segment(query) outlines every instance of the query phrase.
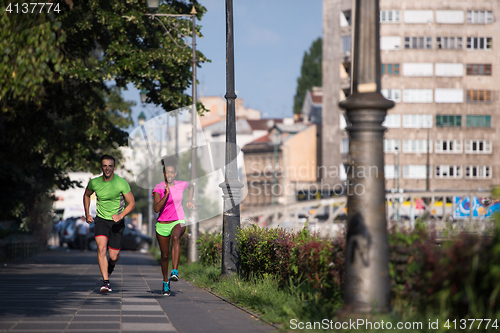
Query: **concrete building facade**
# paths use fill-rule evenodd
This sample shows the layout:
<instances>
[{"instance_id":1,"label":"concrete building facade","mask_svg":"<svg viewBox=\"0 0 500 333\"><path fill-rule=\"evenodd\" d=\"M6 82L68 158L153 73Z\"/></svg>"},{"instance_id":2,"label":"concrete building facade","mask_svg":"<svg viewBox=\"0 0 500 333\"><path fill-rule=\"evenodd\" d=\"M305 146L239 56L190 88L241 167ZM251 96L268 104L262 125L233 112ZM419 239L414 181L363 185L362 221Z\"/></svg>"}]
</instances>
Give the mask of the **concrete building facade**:
<instances>
[{"instance_id":1,"label":"concrete building facade","mask_svg":"<svg viewBox=\"0 0 500 333\"><path fill-rule=\"evenodd\" d=\"M438 2L417 2L389 0L380 0L380 35L382 83L382 95L396 103L395 107L389 110L384 124L387 128L384 140L386 189L399 188L406 190L488 189L500 183L500 119L498 115L500 80L500 54L496 50L500 44L500 24L497 18L500 12L500 2L491 0L466 1L446 0ZM338 22L335 27L325 23L329 27L338 31L337 51L324 46L324 52L332 52L346 72L350 73L351 42L353 13L351 1L323 0L335 13L329 15L325 14L323 18ZM337 79L341 97L349 94L349 82L335 71L323 72L324 78L333 76ZM337 124L332 130L342 133L339 137L341 152L348 137ZM338 116L344 111L323 104L323 115L333 110ZM324 43L333 45L331 40L325 35ZM342 154L343 163L347 163L348 154ZM323 86L324 101L328 100L326 90Z\"/></svg>"}]
</instances>

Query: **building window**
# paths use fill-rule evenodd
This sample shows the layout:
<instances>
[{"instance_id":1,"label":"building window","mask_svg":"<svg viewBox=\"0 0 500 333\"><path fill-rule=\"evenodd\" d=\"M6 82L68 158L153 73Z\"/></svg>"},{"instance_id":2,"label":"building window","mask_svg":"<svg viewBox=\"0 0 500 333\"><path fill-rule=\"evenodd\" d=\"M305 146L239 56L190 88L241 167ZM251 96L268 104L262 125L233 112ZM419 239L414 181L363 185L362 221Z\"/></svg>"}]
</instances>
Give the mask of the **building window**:
<instances>
[{"instance_id":1,"label":"building window","mask_svg":"<svg viewBox=\"0 0 500 333\"><path fill-rule=\"evenodd\" d=\"M403 75L406 76L432 76L433 74L433 64L431 63L404 63L403 66Z\"/></svg>"},{"instance_id":2,"label":"building window","mask_svg":"<svg viewBox=\"0 0 500 333\"><path fill-rule=\"evenodd\" d=\"M467 37L467 49L470 50L483 50L492 49L492 37Z\"/></svg>"},{"instance_id":3,"label":"building window","mask_svg":"<svg viewBox=\"0 0 500 333\"><path fill-rule=\"evenodd\" d=\"M432 89L405 89L403 92L403 102L406 103L432 103L433 101L433 93Z\"/></svg>"},{"instance_id":4,"label":"building window","mask_svg":"<svg viewBox=\"0 0 500 333\"><path fill-rule=\"evenodd\" d=\"M417 24L422 23L424 24L433 22L433 18L434 14L432 10L405 10L404 13L404 22L407 23L413 23Z\"/></svg>"},{"instance_id":5,"label":"building window","mask_svg":"<svg viewBox=\"0 0 500 333\"><path fill-rule=\"evenodd\" d=\"M387 99L391 100L395 102L401 102L401 91L398 89L382 89L381 92L382 95Z\"/></svg>"},{"instance_id":6,"label":"building window","mask_svg":"<svg viewBox=\"0 0 500 333\"><path fill-rule=\"evenodd\" d=\"M401 47L401 37L397 36L381 36L380 39L380 49L383 50L399 50Z\"/></svg>"},{"instance_id":7,"label":"building window","mask_svg":"<svg viewBox=\"0 0 500 333\"><path fill-rule=\"evenodd\" d=\"M398 151L399 147L399 140L391 139L384 139L384 152L389 153L395 153Z\"/></svg>"},{"instance_id":8,"label":"building window","mask_svg":"<svg viewBox=\"0 0 500 333\"><path fill-rule=\"evenodd\" d=\"M435 177L438 178L462 178L462 171L460 166L440 165L436 166L435 167Z\"/></svg>"},{"instance_id":9,"label":"building window","mask_svg":"<svg viewBox=\"0 0 500 333\"><path fill-rule=\"evenodd\" d=\"M341 154L348 154L349 152L349 139L347 138L343 138L341 144Z\"/></svg>"},{"instance_id":10,"label":"building window","mask_svg":"<svg viewBox=\"0 0 500 333\"><path fill-rule=\"evenodd\" d=\"M491 154L492 152L492 141L490 140L465 140L465 152L468 154Z\"/></svg>"},{"instance_id":11,"label":"building window","mask_svg":"<svg viewBox=\"0 0 500 333\"><path fill-rule=\"evenodd\" d=\"M427 166L425 165L403 165L403 178L410 179L426 179L427 177ZM430 179L431 175L429 175Z\"/></svg>"},{"instance_id":12,"label":"building window","mask_svg":"<svg viewBox=\"0 0 500 333\"><path fill-rule=\"evenodd\" d=\"M486 10L481 11L477 11L469 10L471 11L467 11L467 23L480 24L488 23L487 24L493 23L493 12L491 11L484 11Z\"/></svg>"},{"instance_id":13,"label":"building window","mask_svg":"<svg viewBox=\"0 0 500 333\"><path fill-rule=\"evenodd\" d=\"M384 75L389 75L398 76L400 73L399 68L399 64L397 63L393 64L387 63L383 64L381 64L381 74Z\"/></svg>"},{"instance_id":14,"label":"building window","mask_svg":"<svg viewBox=\"0 0 500 333\"><path fill-rule=\"evenodd\" d=\"M429 145L429 152L432 152L432 140L426 141L428 140L403 140L403 152L406 153L427 153L427 145Z\"/></svg>"},{"instance_id":15,"label":"building window","mask_svg":"<svg viewBox=\"0 0 500 333\"><path fill-rule=\"evenodd\" d=\"M351 25L351 12L349 9L348 11L344 11L340 13L340 17L341 27L347 27Z\"/></svg>"},{"instance_id":16,"label":"building window","mask_svg":"<svg viewBox=\"0 0 500 333\"><path fill-rule=\"evenodd\" d=\"M430 37L405 37L405 49L432 49L432 38Z\"/></svg>"},{"instance_id":17,"label":"building window","mask_svg":"<svg viewBox=\"0 0 500 333\"><path fill-rule=\"evenodd\" d=\"M461 127L462 124L461 121L462 118L461 115L436 115L436 126L439 127Z\"/></svg>"},{"instance_id":18,"label":"building window","mask_svg":"<svg viewBox=\"0 0 500 333\"><path fill-rule=\"evenodd\" d=\"M467 64L466 67L467 71L467 75L488 75L488 76L492 75L492 64Z\"/></svg>"},{"instance_id":19,"label":"building window","mask_svg":"<svg viewBox=\"0 0 500 333\"><path fill-rule=\"evenodd\" d=\"M428 114L407 114L403 115L403 128L432 128L432 115Z\"/></svg>"},{"instance_id":20,"label":"building window","mask_svg":"<svg viewBox=\"0 0 500 333\"><path fill-rule=\"evenodd\" d=\"M398 114L387 114L384 121L382 124L382 126L384 126L388 128L400 128L401 126L401 116Z\"/></svg>"},{"instance_id":21,"label":"building window","mask_svg":"<svg viewBox=\"0 0 500 333\"><path fill-rule=\"evenodd\" d=\"M344 114L340 114L339 117L339 127L341 130L345 130L348 125L348 121L346 115Z\"/></svg>"},{"instance_id":22,"label":"building window","mask_svg":"<svg viewBox=\"0 0 500 333\"><path fill-rule=\"evenodd\" d=\"M459 63L436 63L435 66L435 75L441 77L462 77L463 75L463 64Z\"/></svg>"},{"instance_id":23,"label":"building window","mask_svg":"<svg viewBox=\"0 0 500 333\"><path fill-rule=\"evenodd\" d=\"M462 49L462 37L436 37L436 45L438 49Z\"/></svg>"},{"instance_id":24,"label":"building window","mask_svg":"<svg viewBox=\"0 0 500 333\"><path fill-rule=\"evenodd\" d=\"M399 23L400 21L400 10L381 10L380 13L380 23Z\"/></svg>"},{"instance_id":25,"label":"building window","mask_svg":"<svg viewBox=\"0 0 500 333\"><path fill-rule=\"evenodd\" d=\"M485 178L490 178L492 177L491 170L491 166L466 166L465 169L465 177L468 178L474 179L475 178L480 178L478 179Z\"/></svg>"},{"instance_id":26,"label":"building window","mask_svg":"<svg viewBox=\"0 0 500 333\"><path fill-rule=\"evenodd\" d=\"M462 141L460 140L435 140L435 152L438 153L447 153L451 154L462 153Z\"/></svg>"},{"instance_id":27,"label":"building window","mask_svg":"<svg viewBox=\"0 0 500 333\"><path fill-rule=\"evenodd\" d=\"M397 166L393 165L389 165L385 164L384 167L384 174L386 179L394 179L398 177Z\"/></svg>"},{"instance_id":28,"label":"building window","mask_svg":"<svg viewBox=\"0 0 500 333\"><path fill-rule=\"evenodd\" d=\"M463 24L464 22L464 12L460 10L437 10L436 13L436 23L449 24Z\"/></svg>"},{"instance_id":29,"label":"building window","mask_svg":"<svg viewBox=\"0 0 500 333\"><path fill-rule=\"evenodd\" d=\"M463 89L450 89L436 88L435 90L434 99L435 103L463 103L463 93L464 95Z\"/></svg>"},{"instance_id":30,"label":"building window","mask_svg":"<svg viewBox=\"0 0 500 333\"><path fill-rule=\"evenodd\" d=\"M342 51L344 55L350 55L351 49L351 36L342 36Z\"/></svg>"},{"instance_id":31,"label":"building window","mask_svg":"<svg viewBox=\"0 0 500 333\"><path fill-rule=\"evenodd\" d=\"M490 90L467 90L467 102L491 102L492 100L492 91Z\"/></svg>"},{"instance_id":32,"label":"building window","mask_svg":"<svg viewBox=\"0 0 500 333\"><path fill-rule=\"evenodd\" d=\"M491 127L491 116L481 115L470 115L472 116L467 115L466 118L466 127Z\"/></svg>"}]
</instances>

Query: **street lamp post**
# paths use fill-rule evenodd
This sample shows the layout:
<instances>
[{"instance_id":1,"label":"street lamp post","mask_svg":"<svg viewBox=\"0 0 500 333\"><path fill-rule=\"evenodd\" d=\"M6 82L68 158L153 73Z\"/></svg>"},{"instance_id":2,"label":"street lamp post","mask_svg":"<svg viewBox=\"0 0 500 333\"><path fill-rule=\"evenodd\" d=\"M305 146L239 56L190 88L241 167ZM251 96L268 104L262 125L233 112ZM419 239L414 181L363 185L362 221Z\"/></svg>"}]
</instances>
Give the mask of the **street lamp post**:
<instances>
[{"instance_id":1,"label":"street lamp post","mask_svg":"<svg viewBox=\"0 0 500 333\"><path fill-rule=\"evenodd\" d=\"M241 196L241 191L243 184L238 180L236 134L235 101L237 97L235 93L234 72L234 47L233 24L233 5L232 0L226 0L225 4L226 14L226 92L225 97L227 101L226 128L225 176L225 180L219 185L223 192L223 199L224 203L223 212L223 229L222 260L221 275L231 275L237 271L239 266L239 257L236 246L237 242L236 238L236 234L240 226L240 208L239 203Z\"/></svg>"},{"instance_id":2,"label":"street lamp post","mask_svg":"<svg viewBox=\"0 0 500 333\"><path fill-rule=\"evenodd\" d=\"M197 126L196 122L197 116L197 110L196 105L197 101L196 90L196 68L197 64L196 49L196 15L197 13L193 5L190 14L144 14L154 19L156 19L161 25L167 36L167 33L176 45L181 48L185 48L190 45L187 42L183 45L179 44L171 34L171 31L176 31L177 35L186 40L187 36L178 30L176 24L171 25L167 21L168 29L165 25L158 17L190 17L192 21L192 82L192 129L191 179L193 182L193 189L194 191L192 199L193 203L197 207L198 203L197 201L198 197L196 181L197 181L197 156L196 152L197 138ZM198 217L197 208L196 207L191 214L192 223L189 227L191 236L188 239L188 262L194 262L198 260L198 254L196 242L198 237L199 226L197 221ZM147 6L152 11L158 10L160 0L147 0ZM176 157L178 160L178 111L176 111L176 138L175 149Z\"/></svg>"},{"instance_id":3,"label":"street lamp post","mask_svg":"<svg viewBox=\"0 0 500 333\"><path fill-rule=\"evenodd\" d=\"M151 195L152 191L152 187L151 170L149 167L147 176L148 180L148 214L147 218L148 224L148 235L152 236L152 221L153 217L152 202L152 197ZM144 127L146 116L142 111L138 118L138 122L143 132L146 142L148 146L148 151L150 155L151 161L152 163L153 161L152 151L153 150L149 149L149 144L147 140L147 134ZM143 91L141 91L141 99L144 104L145 101L143 94Z\"/></svg>"},{"instance_id":4,"label":"street lamp post","mask_svg":"<svg viewBox=\"0 0 500 333\"><path fill-rule=\"evenodd\" d=\"M390 306L390 280L388 263L389 255L385 199L384 155L383 148L383 135L386 129L382 125L388 109L394 106L393 102L386 99L381 95L380 61L379 0L355 0L355 17L351 95L338 105L346 111L350 125L347 129L350 135L349 150L351 171L348 176L348 219L346 241L344 301L344 311L366 313L388 311Z\"/></svg>"},{"instance_id":5,"label":"street lamp post","mask_svg":"<svg viewBox=\"0 0 500 333\"><path fill-rule=\"evenodd\" d=\"M400 154L399 147L396 147L397 159L397 202L397 222L401 221L400 220L400 201L399 197L400 189Z\"/></svg>"},{"instance_id":6,"label":"street lamp post","mask_svg":"<svg viewBox=\"0 0 500 333\"><path fill-rule=\"evenodd\" d=\"M273 184L272 191L273 201L273 205L277 205L277 195L275 192L277 184L277 149L280 142L280 135L279 130L275 129L274 128L271 136L274 150L273 167Z\"/></svg>"}]
</instances>

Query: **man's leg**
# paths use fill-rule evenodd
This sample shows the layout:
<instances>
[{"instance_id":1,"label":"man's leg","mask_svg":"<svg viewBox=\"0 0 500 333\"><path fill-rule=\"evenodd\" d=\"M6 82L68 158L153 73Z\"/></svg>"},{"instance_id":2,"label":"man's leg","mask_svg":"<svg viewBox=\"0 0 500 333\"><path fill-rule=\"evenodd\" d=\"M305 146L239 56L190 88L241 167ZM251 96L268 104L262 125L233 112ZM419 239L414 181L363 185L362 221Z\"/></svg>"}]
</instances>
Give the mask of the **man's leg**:
<instances>
[{"instance_id":1,"label":"man's leg","mask_svg":"<svg viewBox=\"0 0 500 333\"><path fill-rule=\"evenodd\" d=\"M97 254L99 267L103 278L103 280L108 280L109 276L108 275L108 271L107 248L108 241L107 237L98 235L95 238L97 245L98 249L97 250Z\"/></svg>"},{"instance_id":2,"label":"man's leg","mask_svg":"<svg viewBox=\"0 0 500 333\"><path fill-rule=\"evenodd\" d=\"M109 262L107 270L109 276L111 275L117 262L120 257L119 253L120 249L114 249L110 247L108 247L109 258Z\"/></svg>"}]
</instances>

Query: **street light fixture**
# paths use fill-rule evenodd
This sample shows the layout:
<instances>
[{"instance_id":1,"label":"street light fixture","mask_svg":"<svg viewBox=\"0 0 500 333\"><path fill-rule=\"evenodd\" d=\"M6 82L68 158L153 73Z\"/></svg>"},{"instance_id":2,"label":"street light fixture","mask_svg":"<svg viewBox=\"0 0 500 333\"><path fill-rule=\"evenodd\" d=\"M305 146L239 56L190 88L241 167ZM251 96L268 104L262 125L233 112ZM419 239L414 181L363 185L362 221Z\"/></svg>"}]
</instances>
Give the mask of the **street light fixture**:
<instances>
[{"instance_id":1,"label":"street light fixture","mask_svg":"<svg viewBox=\"0 0 500 333\"><path fill-rule=\"evenodd\" d=\"M138 117L138 122L140 126L144 126L146 118L146 117L144 113L145 112L141 112L139 116Z\"/></svg>"},{"instance_id":2,"label":"street light fixture","mask_svg":"<svg viewBox=\"0 0 500 333\"><path fill-rule=\"evenodd\" d=\"M141 102L143 103L146 103L147 99L147 95L149 92L149 90L143 89L141 90L140 91Z\"/></svg>"},{"instance_id":3,"label":"street light fixture","mask_svg":"<svg viewBox=\"0 0 500 333\"><path fill-rule=\"evenodd\" d=\"M191 179L194 183L192 200L196 208L192 212L191 217L194 223L189 226L191 236L188 239L188 261L193 262L198 261L197 240L199 227L198 222L197 201L198 197L196 179L197 181L197 156L196 152L197 144L197 108L196 81L197 83L196 72L197 61L196 52L196 11L194 6L189 14L144 14L159 22L166 35L169 35L174 43L180 48L185 48L191 45L192 47L192 125L192 143L191 147L192 151L191 160ZM190 17L192 21L192 42L190 45L187 41L188 35L179 29L178 23L168 21L169 17ZM159 0L147 0L147 6L150 11L156 11L159 6ZM178 36L186 41L184 44L179 44L170 32L174 32ZM177 126L176 129L176 156L178 159L177 132ZM158 17L167 17L167 26ZM176 111L176 127L178 123L178 111Z\"/></svg>"},{"instance_id":4,"label":"street light fixture","mask_svg":"<svg viewBox=\"0 0 500 333\"><path fill-rule=\"evenodd\" d=\"M152 11L156 11L158 9L160 0L146 0L146 2L148 9Z\"/></svg>"}]
</instances>

